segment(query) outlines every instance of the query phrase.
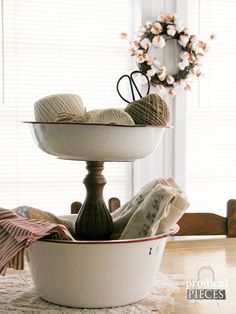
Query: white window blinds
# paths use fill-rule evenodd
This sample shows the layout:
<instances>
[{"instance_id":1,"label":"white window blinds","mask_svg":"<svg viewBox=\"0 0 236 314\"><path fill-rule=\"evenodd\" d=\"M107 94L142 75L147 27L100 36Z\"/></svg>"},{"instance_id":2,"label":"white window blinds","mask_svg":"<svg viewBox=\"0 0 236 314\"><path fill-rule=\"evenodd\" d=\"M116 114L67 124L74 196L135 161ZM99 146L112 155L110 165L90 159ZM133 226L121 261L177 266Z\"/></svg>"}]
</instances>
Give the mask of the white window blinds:
<instances>
[{"instance_id":1,"label":"white window blinds","mask_svg":"<svg viewBox=\"0 0 236 314\"><path fill-rule=\"evenodd\" d=\"M125 43L119 39L119 32L124 31L131 31L133 19L132 15L133 1L121 0L30 0L2 0L1 79L0 138L0 206L10 208L24 204L30 205L57 213L69 213L71 202L76 200L83 201L85 196L85 190L82 181L86 173L84 162L66 161L59 160L40 151L34 143L28 127L19 123L23 120L33 120L33 103L38 99L47 95L59 93L76 93L82 97L88 110L97 108L120 107L125 106L116 94L116 80L123 74L129 72L130 62ZM105 163L105 173L108 183L105 188L105 197L117 196L123 201L129 197L131 192L130 167L129 163Z\"/></svg>"},{"instance_id":2,"label":"white window blinds","mask_svg":"<svg viewBox=\"0 0 236 314\"><path fill-rule=\"evenodd\" d=\"M235 35L236 21L235 17L236 13L236 2L233 0L192 0L187 2L187 9L188 25L200 38L205 39L212 33L217 34L217 39L213 44L204 62L204 67L205 77L200 79L193 88L193 92L188 94L187 98L186 131L187 140L186 145L186 189L191 205L192 211L208 211L225 214L226 201L231 198L236 198L236 109L235 86L236 60L235 62L236 48Z\"/></svg>"}]
</instances>

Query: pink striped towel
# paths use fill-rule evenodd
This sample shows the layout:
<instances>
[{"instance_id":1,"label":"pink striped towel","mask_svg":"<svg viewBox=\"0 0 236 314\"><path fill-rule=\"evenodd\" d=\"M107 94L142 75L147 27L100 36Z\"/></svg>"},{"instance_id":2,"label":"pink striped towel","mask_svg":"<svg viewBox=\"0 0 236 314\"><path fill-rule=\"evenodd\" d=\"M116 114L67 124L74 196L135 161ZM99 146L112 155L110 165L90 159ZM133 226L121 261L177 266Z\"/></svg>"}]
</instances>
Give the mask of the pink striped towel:
<instances>
[{"instance_id":1,"label":"pink striped towel","mask_svg":"<svg viewBox=\"0 0 236 314\"><path fill-rule=\"evenodd\" d=\"M46 236L53 234L57 235L57 239L61 239L75 241L68 230L65 226L53 223L46 221L41 221L33 219L29 219L22 216L14 211L0 208L0 275L4 275L8 267L13 268L19 270L24 268L24 249L30 245L37 240Z\"/></svg>"}]
</instances>

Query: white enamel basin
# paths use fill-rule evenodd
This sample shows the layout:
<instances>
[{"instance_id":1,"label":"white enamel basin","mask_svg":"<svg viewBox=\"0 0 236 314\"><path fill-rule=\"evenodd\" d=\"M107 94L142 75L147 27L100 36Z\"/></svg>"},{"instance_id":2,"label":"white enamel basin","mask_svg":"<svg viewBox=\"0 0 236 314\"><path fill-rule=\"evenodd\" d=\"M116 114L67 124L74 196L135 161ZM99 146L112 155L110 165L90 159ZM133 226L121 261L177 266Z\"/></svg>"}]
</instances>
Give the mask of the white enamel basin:
<instances>
[{"instance_id":1,"label":"white enamel basin","mask_svg":"<svg viewBox=\"0 0 236 314\"><path fill-rule=\"evenodd\" d=\"M55 122L25 122L30 124L32 134L35 141L39 148L45 152L63 159L94 161L131 161L145 157L157 148L161 141L166 127L158 126L142 126L137 125L131 126L100 124L86 124Z\"/></svg>"},{"instance_id":2,"label":"white enamel basin","mask_svg":"<svg viewBox=\"0 0 236 314\"><path fill-rule=\"evenodd\" d=\"M178 225L164 234L140 239L101 241L77 241L73 242L54 240L41 240L37 241L27 249L26 255L29 263L33 280L39 294L43 299L56 304L73 307L84 308L100 308L120 306L130 304L138 301L148 296L154 284L165 247L167 236L173 234L178 231Z\"/></svg>"}]
</instances>

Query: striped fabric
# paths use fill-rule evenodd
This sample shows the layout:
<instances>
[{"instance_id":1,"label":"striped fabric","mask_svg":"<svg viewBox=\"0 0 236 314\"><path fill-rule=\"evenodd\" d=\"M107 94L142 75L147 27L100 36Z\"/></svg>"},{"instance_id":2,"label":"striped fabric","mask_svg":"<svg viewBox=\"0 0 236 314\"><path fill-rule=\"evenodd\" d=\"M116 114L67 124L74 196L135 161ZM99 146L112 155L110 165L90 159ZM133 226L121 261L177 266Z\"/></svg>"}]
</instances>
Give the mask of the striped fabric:
<instances>
[{"instance_id":1,"label":"striped fabric","mask_svg":"<svg viewBox=\"0 0 236 314\"><path fill-rule=\"evenodd\" d=\"M70 240L75 241L71 235L68 230L65 226L45 221L41 221L33 219L26 218L11 210L4 209L0 209L0 275L4 275L7 268L13 268L19 270L24 268L24 249L30 245L37 240L46 236L51 235L57 235L57 239Z\"/></svg>"}]
</instances>

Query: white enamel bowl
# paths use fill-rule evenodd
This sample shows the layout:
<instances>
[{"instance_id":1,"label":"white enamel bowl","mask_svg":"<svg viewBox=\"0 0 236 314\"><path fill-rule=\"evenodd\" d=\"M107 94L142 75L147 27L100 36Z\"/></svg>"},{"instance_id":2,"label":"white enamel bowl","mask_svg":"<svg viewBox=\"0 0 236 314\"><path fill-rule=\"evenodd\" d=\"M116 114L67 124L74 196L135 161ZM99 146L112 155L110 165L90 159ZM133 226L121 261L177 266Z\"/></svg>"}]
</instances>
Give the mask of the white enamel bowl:
<instances>
[{"instance_id":1,"label":"white enamel bowl","mask_svg":"<svg viewBox=\"0 0 236 314\"><path fill-rule=\"evenodd\" d=\"M130 126L120 125L96 124L87 124L52 122L25 122L30 124L32 134L35 141L39 148L45 152L63 159L94 161L130 161L142 158L151 153L160 143L166 127L156 126L142 126L134 125Z\"/></svg>"},{"instance_id":2,"label":"white enamel bowl","mask_svg":"<svg viewBox=\"0 0 236 314\"><path fill-rule=\"evenodd\" d=\"M154 284L165 247L167 236L176 233L178 230L177 225L176 228L171 229L165 234L161 234L153 237L129 240L97 241L79 241L73 242L53 240L41 240L37 241L27 249L27 257L34 283L40 296L47 301L57 304L71 307L84 308L100 308L120 306L130 304L138 301L148 296Z\"/></svg>"}]
</instances>

